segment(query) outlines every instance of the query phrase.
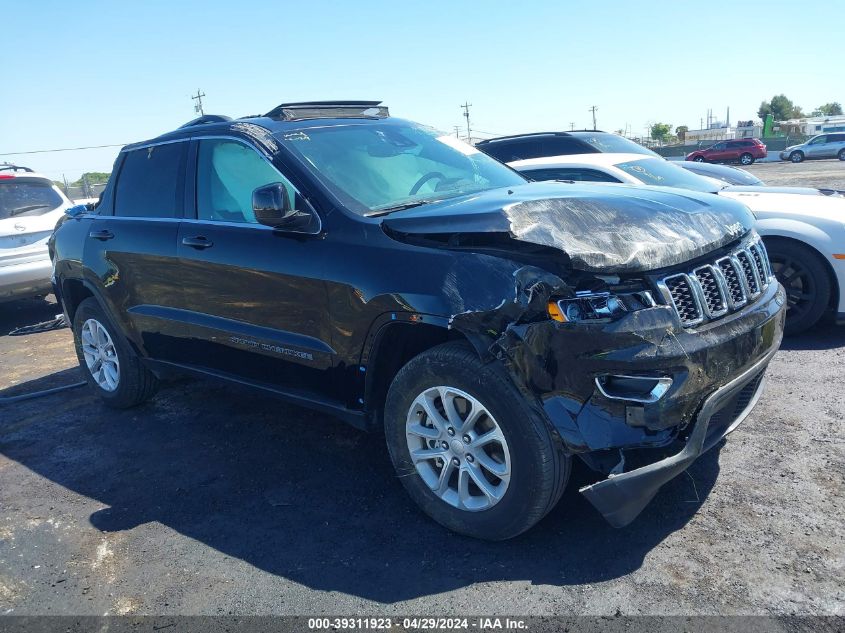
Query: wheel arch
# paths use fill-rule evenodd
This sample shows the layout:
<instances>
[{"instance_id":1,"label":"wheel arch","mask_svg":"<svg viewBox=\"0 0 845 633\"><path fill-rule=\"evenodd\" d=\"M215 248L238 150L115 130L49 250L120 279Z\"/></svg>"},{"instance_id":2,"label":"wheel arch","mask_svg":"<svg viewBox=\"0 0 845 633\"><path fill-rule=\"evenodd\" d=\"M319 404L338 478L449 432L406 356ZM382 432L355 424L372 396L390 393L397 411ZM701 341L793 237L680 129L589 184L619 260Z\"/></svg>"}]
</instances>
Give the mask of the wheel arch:
<instances>
[{"instance_id":1,"label":"wheel arch","mask_svg":"<svg viewBox=\"0 0 845 633\"><path fill-rule=\"evenodd\" d=\"M812 253L822 262L829 279L831 286L831 294L828 307L834 309L838 306L841 294L840 284L832 265L824 255L819 247L808 241L800 236L784 231L785 232L768 233L770 232L760 234L768 250L770 244L780 242L789 244L807 249Z\"/></svg>"},{"instance_id":2,"label":"wheel arch","mask_svg":"<svg viewBox=\"0 0 845 633\"><path fill-rule=\"evenodd\" d=\"M61 280L61 300L68 318L72 323L77 307L87 298L94 297L102 306L102 303L91 288L83 280L75 278L70 278Z\"/></svg>"},{"instance_id":3,"label":"wheel arch","mask_svg":"<svg viewBox=\"0 0 845 633\"><path fill-rule=\"evenodd\" d=\"M370 422L375 429L379 427L387 391L398 371L414 357L427 350L449 341L464 341L481 356L480 343L471 341L462 332L449 328L447 319L417 315L407 315L407 318L396 318L371 328L376 331L361 357L360 369L365 373L364 382L364 402Z\"/></svg>"}]
</instances>

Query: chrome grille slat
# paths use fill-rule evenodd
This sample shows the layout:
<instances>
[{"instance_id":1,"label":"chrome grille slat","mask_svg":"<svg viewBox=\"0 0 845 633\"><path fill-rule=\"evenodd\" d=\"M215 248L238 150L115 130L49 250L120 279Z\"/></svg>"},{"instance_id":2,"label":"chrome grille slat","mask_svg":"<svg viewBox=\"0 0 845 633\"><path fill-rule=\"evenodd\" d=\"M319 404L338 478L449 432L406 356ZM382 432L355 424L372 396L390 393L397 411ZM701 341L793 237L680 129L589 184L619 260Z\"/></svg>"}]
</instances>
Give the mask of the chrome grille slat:
<instances>
[{"instance_id":1,"label":"chrome grille slat","mask_svg":"<svg viewBox=\"0 0 845 633\"><path fill-rule=\"evenodd\" d=\"M710 263L706 263L688 272L680 272L669 275L656 282L666 301L675 309L683 327L692 327L709 320L715 320L740 309L759 298L770 285L772 278L771 267L765 247L759 237L754 237L724 256Z\"/></svg>"},{"instance_id":2,"label":"chrome grille slat","mask_svg":"<svg viewBox=\"0 0 845 633\"><path fill-rule=\"evenodd\" d=\"M716 318L725 314L728 310L726 294L722 281L717 275L716 269L711 264L697 268L692 272L701 290L701 299L706 313L709 318Z\"/></svg>"},{"instance_id":3,"label":"chrome grille slat","mask_svg":"<svg viewBox=\"0 0 845 633\"><path fill-rule=\"evenodd\" d=\"M690 327L703 321L703 315L698 296L693 287L692 281L687 274L681 273L665 278L664 283L668 291L669 297L685 327Z\"/></svg>"},{"instance_id":4,"label":"chrome grille slat","mask_svg":"<svg viewBox=\"0 0 845 633\"><path fill-rule=\"evenodd\" d=\"M736 252L735 257L736 261L738 262L745 280L748 297L752 299L759 295L761 291L761 286L759 276L751 254L746 248Z\"/></svg>"}]
</instances>

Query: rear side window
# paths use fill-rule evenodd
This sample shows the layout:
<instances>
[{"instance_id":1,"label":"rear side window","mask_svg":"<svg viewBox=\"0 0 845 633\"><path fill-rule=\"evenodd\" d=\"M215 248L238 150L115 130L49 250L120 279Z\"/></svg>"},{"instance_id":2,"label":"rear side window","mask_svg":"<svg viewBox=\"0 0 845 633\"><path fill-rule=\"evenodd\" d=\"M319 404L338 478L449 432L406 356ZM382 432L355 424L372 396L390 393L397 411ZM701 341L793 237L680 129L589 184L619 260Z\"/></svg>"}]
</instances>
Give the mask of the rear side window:
<instances>
[{"instance_id":1,"label":"rear side window","mask_svg":"<svg viewBox=\"0 0 845 633\"><path fill-rule=\"evenodd\" d=\"M540 169L523 172L524 175L535 181L556 180L569 180L587 182L601 182L618 183L622 181L610 175L596 170L585 168L549 168L545 169Z\"/></svg>"},{"instance_id":2,"label":"rear side window","mask_svg":"<svg viewBox=\"0 0 845 633\"><path fill-rule=\"evenodd\" d=\"M115 206L115 215L130 217L171 218L180 216L186 142L175 142L143 148L127 152L116 183Z\"/></svg>"},{"instance_id":3,"label":"rear side window","mask_svg":"<svg viewBox=\"0 0 845 633\"><path fill-rule=\"evenodd\" d=\"M0 220L14 217L35 216L44 214L61 206L63 201L61 197L48 182L36 180L28 180L21 178L14 178L0 181Z\"/></svg>"},{"instance_id":4,"label":"rear side window","mask_svg":"<svg viewBox=\"0 0 845 633\"><path fill-rule=\"evenodd\" d=\"M577 138L557 136L540 136L527 139L517 139L510 141L502 141L480 146L484 152L502 162L508 162L534 158L567 155L597 153L601 150Z\"/></svg>"}]
</instances>

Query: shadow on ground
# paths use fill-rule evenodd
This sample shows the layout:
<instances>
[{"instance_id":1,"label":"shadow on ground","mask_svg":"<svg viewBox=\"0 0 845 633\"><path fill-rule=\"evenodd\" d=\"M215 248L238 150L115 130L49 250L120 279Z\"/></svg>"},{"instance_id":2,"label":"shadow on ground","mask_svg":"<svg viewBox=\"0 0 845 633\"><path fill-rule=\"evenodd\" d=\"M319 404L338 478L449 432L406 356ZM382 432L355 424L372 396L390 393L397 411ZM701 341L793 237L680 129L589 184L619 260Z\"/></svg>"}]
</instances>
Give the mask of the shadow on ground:
<instances>
[{"instance_id":1,"label":"shadow on ground","mask_svg":"<svg viewBox=\"0 0 845 633\"><path fill-rule=\"evenodd\" d=\"M4 336L16 328L27 326L53 319L58 314L63 310L55 301L54 295L50 295L46 298L22 299L8 302L0 303L0 336Z\"/></svg>"},{"instance_id":2,"label":"shadow on ground","mask_svg":"<svg viewBox=\"0 0 845 633\"><path fill-rule=\"evenodd\" d=\"M619 531L610 527L574 489L590 477L578 469L560 505L535 528L517 539L502 543L479 542L449 533L418 512L394 476L381 436L364 434L330 418L252 392L187 379L165 387L151 403L130 411L109 411L85 388L0 408L0 453L51 481L110 506L89 516L92 526L107 532L128 530L155 520L212 548L269 572L322 591L338 591L387 604L487 581L524 580L535 584L568 585L605 581L635 571L652 548L688 522L714 484L718 473L718 448L701 458L688 472L667 485L635 523ZM14 387L14 393L39 390L78 379L74 369Z\"/></svg>"},{"instance_id":3,"label":"shadow on ground","mask_svg":"<svg viewBox=\"0 0 845 633\"><path fill-rule=\"evenodd\" d=\"M845 326L838 326L829 321L824 321L802 334L785 337L781 347L786 350L818 350L833 349L845 347Z\"/></svg>"}]
</instances>

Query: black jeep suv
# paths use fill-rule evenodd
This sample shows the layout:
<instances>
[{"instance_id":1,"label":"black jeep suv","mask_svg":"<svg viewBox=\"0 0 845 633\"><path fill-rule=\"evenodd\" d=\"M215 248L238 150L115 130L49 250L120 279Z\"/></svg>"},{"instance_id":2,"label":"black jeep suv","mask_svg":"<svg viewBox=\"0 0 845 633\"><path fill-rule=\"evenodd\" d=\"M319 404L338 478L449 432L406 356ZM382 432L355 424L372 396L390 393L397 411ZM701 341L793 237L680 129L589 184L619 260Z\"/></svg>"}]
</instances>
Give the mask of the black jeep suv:
<instances>
[{"instance_id":1,"label":"black jeep suv","mask_svg":"<svg viewBox=\"0 0 845 633\"><path fill-rule=\"evenodd\" d=\"M376 102L283 104L265 115L238 120L207 116L166 135L122 149L98 208L71 213L56 229L52 245L55 289L73 329L80 364L92 388L111 406L130 407L151 397L161 376L173 369L252 386L341 417L364 430L382 429L400 481L427 514L455 531L487 539L507 539L531 527L557 503L576 455L598 474L581 492L617 527L631 521L663 485L738 425L759 398L764 370L781 341L784 298L745 207L728 199L667 189L529 182L471 146L426 127L392 117Z\"/></svg>"}]
</instances>

